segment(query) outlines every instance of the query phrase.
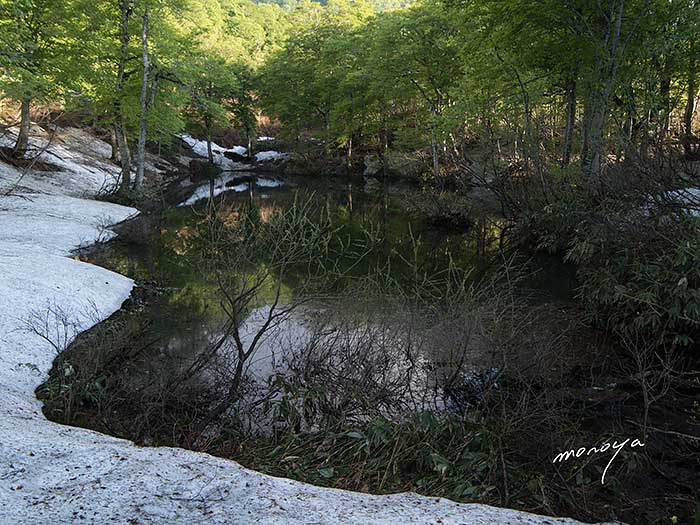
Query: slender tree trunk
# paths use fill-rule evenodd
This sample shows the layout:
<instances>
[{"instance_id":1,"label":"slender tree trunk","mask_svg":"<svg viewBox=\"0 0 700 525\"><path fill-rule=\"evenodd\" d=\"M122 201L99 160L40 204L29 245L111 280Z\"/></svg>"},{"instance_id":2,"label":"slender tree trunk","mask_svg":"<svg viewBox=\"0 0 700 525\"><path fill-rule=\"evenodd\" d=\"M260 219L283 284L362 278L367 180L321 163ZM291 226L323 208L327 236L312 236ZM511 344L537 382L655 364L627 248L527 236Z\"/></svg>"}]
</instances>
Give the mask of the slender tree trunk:
<instances>
[{"instance_id":1,"label":"slender tree trunk","mask_svg":"<svg viewBox=\"0 0 700 525\"><path fill-rule=\"evenodd\" d=\"M212 147L212 141L211 124L207 122L206 126L207 148L207 154L209 164L214 164L213 152Z\"/></svg>"},{"instance_id":2,"label":"slender tree trunk","mask_svg":"<svg viewBox=\"0 0 700 525\"><path fill-rule=\"evenodd\" d=\"M662 106L658 113L658 129L657 146L659 154L663 149L663 145L668 132L670 118L670 92L671 84L670 71L668 71L668 65L664 69L664 77L660 83L659 90L661 97Z\"/></svg>"},{"instance_id":3,"label":"slender tree trunk","mask_svg":"<svg viewBox=\"0 0 700 525\"><path fill-rule=\"evenodd\" d=\"M639 153L641 159L647 160L649 156L649 133L651 118L651 109L646 114L643 123L641 131L640 148L640 155Z\"/></svg>"},{"instance_id":4,"label":"slender tree trunk","mask_svg":"<svg viewBox=\"0 0 700 525\"><path fill-rule=\"evenodd\" d=\"M687 95L686 105L684 115L684 138L683 143L685 156L689 159L693 151L691 141L693 136L692 131L692 121L696 103L697 77L697 59L695 55L696 45L693 41L690 47L690 62L688 70Z\"/></svg>"},{"instance_id":5,"label":"slender tree trunk","mask_svg":"<svg viewBox=\"0 0 700 525\"><path fill-rule=\"evenodd\" d=\"M582 171L584 175L589 177L599 175L602 166L603 146L603 138L606 125L610 96L613 89L619 57L618 49L620 42L621 27L624 8L624 0L612 0L610 7L606 31L604 37L605 42L609 44L605 51L605 56L599 58L597 68L597 75L599 88L594 88L592 94L590 118L588 126L586 155L582 159Z\"/></svg>"},{"instance_id":6,"label":"slender tree trunk","mask_svg":"<svg viewBox=\"0 0 700 525\"><path fill-rule=\"evenodd\" d=\"M123 127L123 120L120 115L115 123L115 132L117 139L121 169L121 182L119 190L120 193L128 193L130 189L131 179L131 156L125 131Z\"/></svg>"},{"instance_id":7,"label":"slender tree trunk","mask_svg":"<svg viewBox=\"0 0 700 525\"><path fill-rule=\"evenodd\" d=\"M588 135L588 145L587 154L582 163L582 170L585 176L594 176L599 174L602 166L603 144L603 135L606 122L607 102L599 101L596 105L591 114L590 127Z\"/></svg>"},{"instance_id":8,"label":"slender tree trunk","mask_svg":"<svg viewBox=\"0 0 700 525\"><path fill-rule=\"evenodd\" d=\"M437 126L436 119L436 111L434 105L431 105L431 145L432 155L433 173L435 180L436 187L441 190L441 184L439 168L439 155L437 138L436 127Z\"/></svg>"},{"instance_id":9,"label":"slender tree trunk","mask_svg":"<svg viewBox=\"0 0 700 525\"><path fill-rule=\"evenodd\" d=\"M120 52L115 90L114 111L115 116L114 129L118 145L121 167L121 182L119 190L120 193L126 193L130 190L131 178L131 163L129 147L123 120L121 98L121 94L124 81L125 68L127 57L129 40L128 25L132 10L131 0L121 0L120 7Z\"/></svg>"},{"instance_id":10,"label":"slender tree trunk","mask_svg":"<svg viewBox=\"0 0 700 525\"><path fill-rule=\"evenodd\" d=\"M581 155L581 159L585 159L588 155L589 145L589 139L591 120L591 111L593 94L591 94L584 100L583 117L583 130L582 134Z\"/></svg>"},{"instance_id":11,"label":"slender tree trunk","mask_svg":"<svg viewBox=\"0 0 700 525\"><path fill-rule=\"evenodd\" d=\"M562 165L566 166L570 163L573 141L574 130L576 114L576 84L574 80L571 80L567 85L566 125L565 126L564 141L562 159Z\"/></svg>"},{"instance_id":12,"label":"slender tree trunk","mask_svg":"<svg viewBox=\"0 0 700 525\"><path fill-rule=\"evenodd\" d=\"M209 207L211 213L214 209L213 203L214 201L215 185L215 180L213 164L214 164L213 155L212 144L211 123L208 117L205 121L207 144L207 148L208 164L207 169L209 177Z\"/></svg>"},{"instance_id":13,"label":"slender tree trunk","mask_svg":"<svg viewBox=\"0 0 700 525\"><path fill-rule=\"evenodd\" d=\"M19 157L24 156L28 148L30 125L30 111L31 97L28 95L24 95L21 101L20 118L20 124L19 131L14 148L15 155Z\"/></svg>"},{"instance_id":14,"label":"slender tree trunk","mask_svg":"<svg viewBox=\"0 0 700 525\"><path fill-rule=\"evenodd\" d=\"M111 151L110 160L116 163L119 159L119 152L116 132L113 126L110 130L110 141Z\"/></svg>"},{"instance_id":15,"label":"slender tree trunk","mask_svg":"<svg viewBox=\"0 0 700 525\"><path fill-rule=\"evenodd\" d=\"M149 11L147 5L144 11L143 17L141 38L142 46L142 60L143 74L140 98L140 106L141 110L140 123L140 129L137 150L137 164L135 182L135 187L138 189L142 188L145 168L145 148L147 128L147 124L146 119L148 107L149 62L148 40L149 24Z\"/></svg>"},{"instance_id":16,"label":"slender tree trunk","mask_svg":"<svg viewBox=\"0 0 700 525\"><path fill-rule=\"evenodd\" d=\"M387 155L389 144L389 135L387 123L385 114L386 113L382 112L383 130L383 137L381 137L382 143L381 161L382 163L382 175L385 180L387 176Z\"/></svg>"}]
</instances>

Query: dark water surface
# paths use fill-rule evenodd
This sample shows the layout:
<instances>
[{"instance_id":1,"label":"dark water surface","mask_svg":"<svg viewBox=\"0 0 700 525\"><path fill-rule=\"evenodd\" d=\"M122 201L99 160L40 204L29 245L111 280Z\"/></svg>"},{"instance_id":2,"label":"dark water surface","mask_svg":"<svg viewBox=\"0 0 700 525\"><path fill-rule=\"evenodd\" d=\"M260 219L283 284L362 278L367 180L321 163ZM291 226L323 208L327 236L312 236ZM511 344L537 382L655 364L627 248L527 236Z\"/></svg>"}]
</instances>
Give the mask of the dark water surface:
<instances>
[{"instance_id":1,"label":"dark water surface","mask_svg":"<svg viewBox=\"0 0 700 525\"><path fill-rule=\"evenodd\" d=\"M247 175L244 182L229 181L230 190L219 196L221 215L235 217L244 205L256 204L262 219L292 205L296 199L311 199L328 210L341 235L351 238L360 236L369 229L382 239L377 257L391 256L393 262L389 271L396 280L417 269L429 274L445 270L451 262L463 269L472 269L475 276L482 275L497 266L503 258L499 251L504 220L483 214L475 214L471 226L454 229L438 227L415 210L417 202L425 198L415 186L403 182L380 183L375 180L308 177L266 177L258 184ZM205 221L206 199L191 205L171 208L158 218L143 218L138 228L141 232L138 239L129 241L118 238L83 259L128 276L141 283L155 282L172 291L146 305L143 314L150 321L148 339L159 339L161 351L171 354L186 353L203 348L220 329L224 318L219 306L217 291L194 261L192 241L197 224ZM575 283L572 268L553 257L538 256L529 262L535 272L527 283L541 300L571 300ZM303 285L292 274L283 284L283 294L291 296ZM352 270L358 275L370 270L373 260ZM275 188L269 181L281 182ZM412 267L402 261L412 261Z\"/></svg>"}]
</instances>

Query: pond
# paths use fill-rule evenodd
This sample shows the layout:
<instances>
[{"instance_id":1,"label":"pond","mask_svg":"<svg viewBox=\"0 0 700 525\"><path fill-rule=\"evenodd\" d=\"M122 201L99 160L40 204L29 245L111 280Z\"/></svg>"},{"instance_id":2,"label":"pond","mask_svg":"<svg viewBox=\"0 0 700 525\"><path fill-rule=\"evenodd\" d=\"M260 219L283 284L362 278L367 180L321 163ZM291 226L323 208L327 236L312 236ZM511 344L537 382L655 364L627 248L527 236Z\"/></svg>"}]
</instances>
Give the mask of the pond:
<instances>
[{"instance_id":1,"label":"pond","mask_svg":"<svg viewBox=\"0 0 700 525\"><path fill-rule=\"evenodd\" d=\"M322 209L330 218L336 236L352 241L368 235L379 241L372 254L343 275L344 280L359 279L377 269L377 261L389 260L386 270L396 282L409 281L418 271L423 275L437 275L452 266L471 271L474 279L487 275L504 260L501 252L504 221L493 215L473 210L471 226L445 229L418 211L425 196L414 184L403 181L380 182L373 179L266 175L239 172L222 174L212 187L217 198L219 216L224 222L233 221L252 207L263 221L299 202L312 202L315 213ZM316 346L334 347L335 357L324 353L325 367L336 372L342 368L348 378L359 372L363 375L352 380L358 383L368 380L370 375L382 369L383 389L403 383L413 383L409 400L401 398L400 406L414 410L426 408L428 392L445 386L445 376L453 376L453 370L444 370L449 359L443 354L452 343L446 340L472 322L460 316L425 327L425 333L408 343L406 334L424 322L386 301L369 313L362 305L348 304L343 307L360 309L365 321L351 326L334 316L333 339L328 336L330 302L307 304L267 334L246 369L250 380L260 387L269 386L276 374L309 366L307 347ZM153 342L149 367L158 362L177 371L221 337L226 318L222 309L220 292L198 262L193 241L197 227L207 221L206 207L211 185L185 183L190 193L181 203L158 216L138 219L138 234L116 239L97 251L84 255L84 259L128 276L143 284L154 283L168 291L148 301L138 316L148 321L143 344ZM529 268L536 270L523 285L531 302L571 300L575 282L572 268L553 257L538 257L527 262ZM263 322L271 297L262 294L251 304L241 328L241 339L249 343ZM292 301L305 291L304 273L288 272L280 286L284 301ZM477 377L493 375L488 359L474 358L471 369ZM238 411L249 413L246 424L264 419L260 414L250 415L264 395L257 391L247 409ZM358 348L374 348L371 357L363 353L363 363L355 362ZM405 347L413 345L420 359L406 355ZM401 374L411 368L411 378Z\"/></svg>"}]
</instances>

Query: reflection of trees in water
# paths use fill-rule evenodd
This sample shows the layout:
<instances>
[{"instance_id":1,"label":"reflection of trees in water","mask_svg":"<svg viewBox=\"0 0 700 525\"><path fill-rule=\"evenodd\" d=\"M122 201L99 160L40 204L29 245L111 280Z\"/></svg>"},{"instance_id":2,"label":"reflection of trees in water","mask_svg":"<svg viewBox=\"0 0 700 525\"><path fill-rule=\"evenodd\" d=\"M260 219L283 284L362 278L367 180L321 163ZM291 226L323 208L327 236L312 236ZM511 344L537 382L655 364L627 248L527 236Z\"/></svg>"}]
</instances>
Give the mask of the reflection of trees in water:
<instances>
[{"instance_id":1,"label":"reflection of trees in water","mask_svg":"<svg viewBox=\"0 0 700 525\"><path fill-rule=\"evenodd\" d=\"M504 220L487 215L482 214L476 216L472 222L471 231L471 237L475 239L475 253L480 256L491 254L502 248Z\"/></svg>"}]
</instances>

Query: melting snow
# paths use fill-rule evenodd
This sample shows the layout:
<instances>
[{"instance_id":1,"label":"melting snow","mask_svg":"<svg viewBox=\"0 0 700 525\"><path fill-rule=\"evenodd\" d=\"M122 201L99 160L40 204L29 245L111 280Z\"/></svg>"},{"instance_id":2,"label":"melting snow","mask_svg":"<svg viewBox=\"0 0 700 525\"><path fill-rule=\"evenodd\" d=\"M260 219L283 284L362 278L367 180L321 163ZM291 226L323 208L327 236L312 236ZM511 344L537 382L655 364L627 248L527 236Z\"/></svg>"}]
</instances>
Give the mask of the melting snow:
<instances>
[{"instance_id":1,"label":"melting snow","mask_svg":"<svg viewBox=\"0 0 700 525\"><path fill-rule=\"evenodd\" d=\"M257 178L256 181L256 185L260 187L271 188L273 188L281 186L281 182L278 181L273 179L263 178Z\"/></svg>"},{"instance_id":2,"label":"melting snow","mask_svg":"<svg viewBox=\"0 0 700 525\"><path fill-rule=\"evenodd\" d=\"M649 196L643 207L645 213L650 214L660 208L663 210L671 208L693 217L700 217L700 188L692 187L664 192L657 197Z\"/></svg>"},{"instance_id":3,"label":"melting snow","mask_svg":"<svg viewBox=\"0 0 700 525\"><path fill-rule=\"evenodd\" d=\"M680 208L693 217L700 217L700 188L686 188L682 189L671 191L666 194L666 198L671 201L678 204Z\"/></svg>"},{"instance_id":4,"label":"melting snow","mask_svg":"<svg viewBox=\"0 0 700 525\"><path fill-rule=\"evenodd\" d=\"M289 153L285 153L276 151L263 151L255 154L255 160L258 162L263 162L277 160L282 160L287 159L290 157Z\"/></svg>"},{"instance_id":5,"label":"melting snow","mask_svg":"<svg viewBox=\"0 0 700 525\"><path fill-rule=\"evenodd\" d=\"M0 165L0 189L8 189L12 187L22 187L41 192L74 196L93 195L99 192L112 190L119 181L120 168L106 159L107 151L111 150L108 144L85 133L69 128L64 130L58 129L52 138L46 133L30 137L29 150L26 156L55 166L59 171L49 172L32 169L18 169L6 164ZM10 146L14 144L16 137L16 130L10 129L4 135L0 135L0 146ZM97 156L84 153L92 146L98 152ZM81 144L80 150L75 146Z\"/></svg>"},{"instance_id":6,"label":"melting snow","mask_svg":"<svg viewBox=\"0 0 700 525\"><path fill-rule=\"evenodd\" d=\"M225 152L232 152L242 156L247 155L247 148L240 146L235 146L232 148L225 148L213 142L211 146L212 150L214 164L218 165L225 170L239 170L248 167L243 163L234 161L225 156ZM202 157L208 157L207 141L194 138L188 134L181 134L177 136L189 146L193 152Z\"/></svg>"}]
</instances>

